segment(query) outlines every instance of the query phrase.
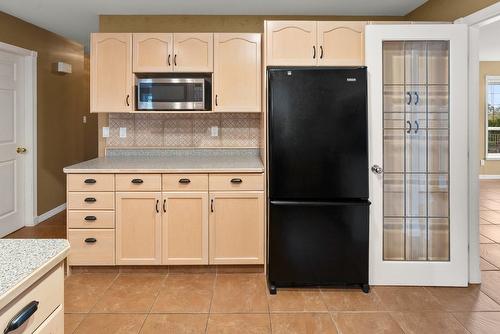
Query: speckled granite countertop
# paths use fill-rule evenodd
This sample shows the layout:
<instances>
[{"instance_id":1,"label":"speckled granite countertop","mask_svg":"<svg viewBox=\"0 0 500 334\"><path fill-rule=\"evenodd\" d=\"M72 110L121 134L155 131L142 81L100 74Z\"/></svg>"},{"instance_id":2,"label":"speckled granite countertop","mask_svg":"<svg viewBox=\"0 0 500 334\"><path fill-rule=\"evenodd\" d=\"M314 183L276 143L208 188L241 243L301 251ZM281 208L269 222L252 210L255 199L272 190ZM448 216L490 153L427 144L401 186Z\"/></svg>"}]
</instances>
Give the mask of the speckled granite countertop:
<instances>
[{"instance_id":1,"label":"speckled granite countertop","mask_svg":"<svg viewBox=\"0 0 500 334\"><path fill-rule=\"evenodd\" d=\"M70 166L64 168L64 173L160 173L164 172L177 173L191 173L203 172L207 173L212 172L218 173L227 172L263 172L264 167L260 157L260 151L256 149L145 149L138 150L123 149L108 149L106 157L97 158Z\"/></svg>"},{"instance_id":2,"label":"speckled granite countertop","mask_svg":"<svg viewBox=\"0 0 500 334\"><path fill-rule=\"evenodd\" d=\"M66 257L70 247L68 241L64 239L0 239L0 309L10 302L17 295L14 290L20 290L18 293L23 291L52 268Z\"/></svg>"}]
</instances>

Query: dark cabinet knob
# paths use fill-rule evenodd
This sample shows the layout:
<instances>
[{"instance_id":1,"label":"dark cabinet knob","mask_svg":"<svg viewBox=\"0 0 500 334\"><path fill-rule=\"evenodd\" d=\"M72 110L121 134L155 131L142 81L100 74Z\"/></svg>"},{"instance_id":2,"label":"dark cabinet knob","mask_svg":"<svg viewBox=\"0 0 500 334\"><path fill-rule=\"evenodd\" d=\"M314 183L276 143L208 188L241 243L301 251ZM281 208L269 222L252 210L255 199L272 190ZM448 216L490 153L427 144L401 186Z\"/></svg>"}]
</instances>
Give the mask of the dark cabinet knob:
<instances>
[{"instance_id":1,"label":"dark cabinet knob","mask_svg":"<svg viewBox=\"0 0 500 334\"><path fill-rule=\"evenodd\" d=\"M179 183L184 184L189 184L191 182L190 179L186 178L181 178L179 181Z\"/></svg>"},{"instance_id":2,"label":"dark cabinet knob","mask_svg":"<svg viewBox=\"0 0 500 334\"><path fill-rule=\"evenodd\" d=\"M96 180L94 179L86 179L85 178L84 183L89 184L95 184L96 182Z\"/></svg>"},{"instance_id":3,"label":"dark cabinet knob","mask_svg":"<svg viewBox=\"0 0 500 334\"><path fill-rule=\"evenodd\" d=\"M132 179L132 180L131 182L135 184L142 184L144 181L141 179Z\"/></svg>"},{"instance_id":4,"label":"dark cabinet knob","mask_svg":"<svg viewBox=\"0 0 500 334\"><path fill-rule=\"evenodd\" d=\"M229 182L236 184L241 184L243 182L242 179L238 178L234 178Z\"/></svg>"},{"instance_id":5,"label":"dark cabinet knob","mask_svg":"<svg viewBox=\"0 0 500 334\"><path fill-rule=\"evenodd\" d=\"M85 243L96 243L97 241L97 239L95 238L87 238L83 241L85 241Z\"/></svg>"},{"instance_id":6,"label":"dark cabinet knob","mask_svg":"<svg viewBox=\"0 0 500 334\"><path fill-rule=\"evenodd\" d=\"M37 301L32 301L28 304L10 320L3 332L5 334L14 331L22 326L38 309L39 302Z\"/></svg>"},{"instance_id":7,"label":"dark cabinet knob","mask_svg":"<svg viewBox=\"0 0 500 334\"><path fill-rule=\"evenodd\" d=\"M87 216L83 219L86 221L96 221L97 219L97 217L95 216Z\"/></svg>"},{"instance_id":8,"label":"dark cabinet knob","mask_svg":"<svg viewBox=\"0 0 500 334\"><path fill-rule=\"evenodd\" d=\"M88 203L92 203L96 202L96 198L90 197L86 198L83 200Z\"/></svg>"}]
</instances>

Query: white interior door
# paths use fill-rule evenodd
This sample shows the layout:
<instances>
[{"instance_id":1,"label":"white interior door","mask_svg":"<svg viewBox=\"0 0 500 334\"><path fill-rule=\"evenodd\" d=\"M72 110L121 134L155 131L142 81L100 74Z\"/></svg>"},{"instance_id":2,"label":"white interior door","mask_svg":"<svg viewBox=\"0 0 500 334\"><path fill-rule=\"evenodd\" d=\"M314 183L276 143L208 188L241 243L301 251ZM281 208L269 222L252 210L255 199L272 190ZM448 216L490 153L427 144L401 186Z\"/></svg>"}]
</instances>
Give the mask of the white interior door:
<instances>
[{"instance_id":1,"label":"white interior door","mask_svg":"<svg viewBox=\"0 0 500 334\"><path fill-rule=\"evenodd\" d=\"M24 226L24 189L25 176L24 171L24 158L22 150L24 146L25 134L24 130L25 122L25 76L24 57L8 52L0 51L0 238Z\"/></svg>"},{"instance_id":2,"label":"white interior door","mask_svg":"<svg viewBox=\"0 0 500 334\"><path fill-rule=\"evenodd\" d=\"M440 24L417 24L413 25L370 25L366 27L366 59L369 75L369 114L370 162L373 167L370 176L370 199L372 203L370 217L370 285L414 285L465 286L468 282L468 209L467 201L468 183L467 161L467 29L465 25Z\"/></svg>"}]
</instances>

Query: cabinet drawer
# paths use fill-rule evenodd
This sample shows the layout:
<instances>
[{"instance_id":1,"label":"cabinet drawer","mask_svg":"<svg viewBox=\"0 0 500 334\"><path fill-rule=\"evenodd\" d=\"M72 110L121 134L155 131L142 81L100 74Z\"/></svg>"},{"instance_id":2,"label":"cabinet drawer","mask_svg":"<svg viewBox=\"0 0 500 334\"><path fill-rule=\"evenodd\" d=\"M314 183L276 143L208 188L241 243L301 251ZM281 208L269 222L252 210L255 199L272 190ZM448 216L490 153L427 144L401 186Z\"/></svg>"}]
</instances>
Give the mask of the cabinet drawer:
<instances>
[{"instance_id":1,"label":"cabinet drawer","mask_svg":"<svg viewBox=\"0 0 500 334\"><path fill-rule=\"evenodd\" d=\"M161 191L161 174L116 174L116 191Z\"/></svg>"},{"instance_id":2,"label":"cabinet drawer","mask_svg":"<svg viewBox=\"0 0 500 334\"><path fill-rule=\"evenodd\" d=\"M162 191L182 191L184 190L189 191L208 191L208 174L162 174Z\"/></svg>"},{"instance_id":3,"label":"cabinet drawer","mask_svg":"<svg viewBox=\"0 0 500 334\"><path fill-rule=\"evenodd\" d=\"M115 261L114 251L115 249L115 233L114 229L90 229L80 230L68 229L68 240L71 246L68 258L69 265L114 265Z\"/></svg>"},{"instance_id":4,"label":"cabinet drawer","mask_svg":"<svg viewBox=\"0 0 500 334\"><path fill-rule=\"evenodd\" d=\"M114 178L114 174L67 174L67 187L68 191L114 191L115 183Z\"/></svg>"},{"instance_id":5,"label":"cabinet drawer","mask_svg":"<svg viewBox=\"0 0 500 334\"><path fill-rule=\"evenodd\" d=\"M63 307L61 304L36 330L33 334L64 334L64 318Z\"/></svg>"},{"instance_id":6,"label":"cabinet drawer","mask_svg":"<svg viewBox=\"0 0 500 334\"><path fill-rule=\"evenodd\" d=\"M93 229L100 228L114 228L114 220L115 216L114 211L79 211L69 210L68 213L67 224L68 222L68 228L89 228Z\"/></svg>"},{"instance_id":7,"label":"cabinet drawer","mask_svg":"<svg viewBox=\"0 0 500 334\"><path fill-rule=\"evenodd\" d=\"M209 187L210 191L242 190L264 190L264 179L263 174L210 174L209 179Z\"/></svg>"},{"instance_id":8,"label":"cabinet drawer","mask_svg":"<svg viewBox=\"0 0 500 334\"><path fill-rule=\"evenodd\" d=\"M24 323L24 324L15 331L9 332L14 334L23 333L33 333L64 301L64 273L62 264L59 264L53 269L9 304L0 312L0 328L3 332L12 318L28 305L34 301L38 301L38 309Z\"/></svg>"},{"instance_id":9,"label":"cabinet drawer","mask_svg":"<svg viewBox=\"0 0 500 334\"><path fill-rule=\"evenodd\" d=\"M114 210L114 192L69 192L67 200L68 202L68 209L103 209Z\"/></svg>"}]
</instances>

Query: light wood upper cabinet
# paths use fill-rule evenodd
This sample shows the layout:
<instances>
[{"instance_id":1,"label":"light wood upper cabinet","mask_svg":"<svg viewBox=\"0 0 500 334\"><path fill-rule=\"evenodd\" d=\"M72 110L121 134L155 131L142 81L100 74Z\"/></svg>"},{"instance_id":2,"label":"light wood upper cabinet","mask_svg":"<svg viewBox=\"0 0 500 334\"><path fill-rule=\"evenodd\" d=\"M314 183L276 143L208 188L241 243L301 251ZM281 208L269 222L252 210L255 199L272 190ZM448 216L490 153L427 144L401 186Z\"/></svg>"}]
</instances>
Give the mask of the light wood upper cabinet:
<instances>
[{"instance_id":1,"label":"light wood upper cabinet","mask_svg":"<svg viewBox=\"0 0 500 334\"><path fill-rule=\"evenodd\" d=\"M132 63L132 34L126 33L98 33L91 35L91 67L90 71L91 103L91 112L128 112L133 110L133 92Z\"/></svg>"},{"instance_id":2,"label":"light wood upper cabinet","mask_svg":"<svg viewBox=\"0 0 500 334\"><path fill-rule=\"evenodd\" d=\"M239 33L219 33L214 35L214 110L223 112L227 111L232 112L260 112L261 108L261 34Z\"/></svg>"},{"instance_id":3,"label":"light wood upper cabinet","mask_svg":"<svg viewBox=\"0 0 500 334\"><path fill-rule=\"evenodd\" d=\"M266 21L266 43L267 65L283 65L300 66L315 65L318 56L317 43L317 26L316 21Z\"/></svg>"},{"instance_id":4,"label":"light wood upper cabinet","mask_svg":"<svg viewBox=\"0 0 500 334\"><path fill-rule=\"evenodd\" d=\"M171 72L173 69L173 34L169 33L133 33L133 71L137 73L142 72Z\"/></svg>"},{"instance_id":5,"label":"light wood upper cabinet","mask_svg":"<svg viewBox=\"0 0 500 334\"><path fill-rule=\"evenodd\" d=\"M367 22L318 21L318 46L319 52L318 61L318 65L323 66L355 66L364 64L364 29Z\"/></svg>"},{"instance_id":6,"label":"light wood upper cabinet","mask_svg":"<svg viewBox=\"0 0 500 334\"><path fill-rule=\"evenodd\" d=\"M116 264L121 265L134 265L161 264L161 192L116 192Z\"/></svg>"},{"instance_id":7,"label":"light wood upper cabinet","mask_svg":"<svg viewBox=\"0 0 500 334\"><path fill-rule=\"evenodd\" d=\"M173 63L175 72L213 72L213 33L173 33L174 43Z\"/></svg>"},{"instance_id":8,"label":"light wood upper cabinet","mask_svg":"<svg viewBox=\"0 0 500 334\"><path fill-rule=\"evenodd\" d=\"M162 263L169 265L199 265L208 264L208 192L164 192L162 206L163 213L162 224Z\"/></svg>"},{"instance_id":9,"label":"light wood upper cabinet","mask_svg":"<svg viewBox=\"0 0 500 334\"><path fill-rule=\"evenodd\" d=\"M209 235L210 241L210 264L262 264L264 255L264 193L261 191L254 192L248 191L240 192L216 192L210 193L210 221L209 219L210 231Z\"/></svg>"}]
</instances>

